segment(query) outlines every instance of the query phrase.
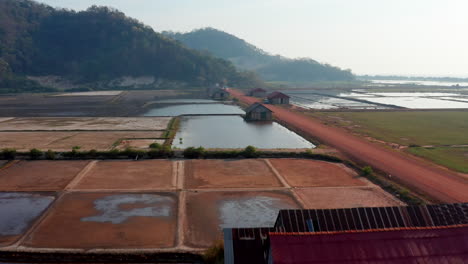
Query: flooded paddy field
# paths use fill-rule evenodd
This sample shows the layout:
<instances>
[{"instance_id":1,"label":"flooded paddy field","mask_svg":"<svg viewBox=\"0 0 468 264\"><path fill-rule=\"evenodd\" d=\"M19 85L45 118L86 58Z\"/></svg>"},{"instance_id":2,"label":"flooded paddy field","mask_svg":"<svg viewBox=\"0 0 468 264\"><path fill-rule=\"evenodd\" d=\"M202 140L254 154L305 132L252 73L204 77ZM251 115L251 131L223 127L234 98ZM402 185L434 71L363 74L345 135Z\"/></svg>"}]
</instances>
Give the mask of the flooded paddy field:
<instances>
[{"instance_id":1,"label":"flooded paddy field","mask_svg":"<svg viewBox=\"0 0 468 264\"><path fill-rule=\"evenodd\" d=\"M386 109L397 108L420 109L441 109L468 108L468 91L460 89L451 89L425 90L421 88L420 91L408 89L408 92L396 92L392 89L382 89L378 90L372 89L357 89L347 92L336 90L285 90L283 92L291 96L291 102L298 106L310 109Z\"/></svg>"},{"instance_id":2,"label":"flooded paddy field","mask_svg":"<svg viewBox=\"0 0 468 264\"><path fill-rule=\"evenodd\" d=\"M207 247L211 245L213 241L222 239L222 228L247 227L269 227L273 226L277 215L280 209L297 209L302 207L295 200L290 192L286 191L252 192L198 192L200 193L189 192L187 205L188 223L191 228L185 231L187 244L194 247Z\"/></svg>"},{"instance_id":3,"label":"flooded paddy field","mask_svg":"<svg viewBox=\"0 0 468 264\"><path fill-rule=\"evenodd\" d=\"M53 202L55 198L53 195L47 194L24 193L6 192L0 192L0 246L7 246L13 243L17 240L28 230L31 225L49 206Z\"/></svg>"},{"instance_id":4,"label":"flooded paddy field","mask_svg":"<svg viewBox=\"0 0 468 264\"><path fill-rule=\"evenodd\" d=\"M191 115L205 115L214 114L218 115L227 114L245 114L245 112L239 107L235 105L231 105L216 103L206 103L190 104L180 103L175 105L164 106L152 109L143 115L146 116L168 116Z\"/></svg>"},{"instance_id":5,"label":"flooded paddy field","mask_svg":"<svg viewBox=\"0 0 468 264\"><path fill-rule=\"evenodd\" d=\"M49 250L78 250L82 252L94 249L104 252L111 250L122 252L137 250L150 250L147 252L178 252L182 251L197 252L212 245L215 240L221 238L223 227L271 227L275 221L278 210L292 208L308 208L399 205L403 204L380 188L365 180L357 177L355 172L343 165L314 160L292 159L229 159L220 160L72 161L34 161L9 164L0 170L0 250L38 251ZM21 216L13 221L7 210ZM55 192L28 193L47 189ZM8 230L16 231L4 231L7 220L10 224ZM302 171L298 166L303 166L307 171ZM42 215L42 221L35 220Z\"/></svg>"},{"instance_id":6,"label":"flooded paddy field","mask_svg":"<svg viewBox=\"0 0 468 264\"><path fill-rule=\"evenodd\" d=\"M247 122L240 116L190 116L181 118L180 128L175 137L173 143L173 147L179 148L196 147L201 146L205 148L244 148L250 145L263 149L287 149L310 148L316 147L314 145L297 134L275 122Z\"/></svg>"},{"instance_id":7,"label":"flooded paddy field","mask_svg":"<svg viewBox=\"0 0 468 264\"><path fill-rule=\"evenodd\" d=\"M173 247L175 242L177 211L177 196L170 193L66 193L62 199L55 204L55 208L23 242L25 246L36 248L80 248L84 249L97 248L164 248Z\"/></svg>"}]
</instances>

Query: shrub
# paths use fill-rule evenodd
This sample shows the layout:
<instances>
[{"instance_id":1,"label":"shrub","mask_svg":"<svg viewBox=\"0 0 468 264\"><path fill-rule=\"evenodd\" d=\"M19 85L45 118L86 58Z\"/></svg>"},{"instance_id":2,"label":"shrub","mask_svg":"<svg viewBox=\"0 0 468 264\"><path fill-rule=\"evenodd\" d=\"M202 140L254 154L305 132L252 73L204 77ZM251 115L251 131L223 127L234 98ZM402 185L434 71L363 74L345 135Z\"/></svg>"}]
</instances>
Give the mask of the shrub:
<instances>
[{"instance_id":1,"label":"shrub","mask_svg":"<svg viewBox=\"0 0 468 264\"><path fill-rule=\"evenodd\" d=\"M34 148L30 150L29 154L31 159L35 160L40 158L43 154L43 152L35 148Z\"/></svg>"},{"instance_id":2,"label":"shrub","mask_svg":"<svg viewBox=\"0 0 468 264\"><path fill-rule=\"evenodd\" d=\"M17 154L16 149L11 149L5 148L7 149L3 149L2 154L3 154L3 158L8 160L12 160L15 159L16 155Z\"/></svg>"},{"instance_id":3,"label":"shrub","mask_svg":"<svg viewBox=\"0 0 468 264\"><path fill-rule=\"evenodd\" d=\"M204 262L208 264L223 264L224 262L224 246L222 241L217 241L209 248L204 252L203 257Z\"/></svg>"},{"instance_id":4,"label":"shrub","mask_svg":"<svg viewBox=\"0 0 468 264\"><path fill-rule=\"evenodd\" d=\"M259 156L259 153L258 153L256 148L252 146L247 146L242 153L243 156L247 158L254 158Z\"/></svg>"},{"instance_id":5,"label":"shrub","mask_svg":"<svg viewBox=\"0 0 468 264\"><path fill-rule=\"evenodd\" d=\"M361 174L364 176L369 176L373 174L373 169L369 166L364 166L366 167L362 168Z\"/></svg>"},{"instance_id":6,"label":"shrub","mask_svg":"<svg viewBox=\"0 0 468 264\"><path fill-rule=\"evenodd\" d=\"M145 153L145 151L133 149L131 148L126 148L121 154L128 156L130 158L136 158L138 156L142 157Z\"/></svg>"},{"instance_id":7,"label":"shrub","mask_svg":"<svg viewBox=\"0 0 468 264\"><path fill-rule=\"evenodd\" d=\"M160 149L161 147L162 146L158 143L155 142L151 144L148 146L152 149Z\"/></svg>"},{"instance_id":8,"label":"shrub","mask_svg":"<svg viewBox=\"0 0 468 264\"><path fill-rule=\"evenodd\" d=\"M87 151L89 152L87 153L89 157L94 158L98 156L98 154L97 150L93 149L89 150L91 151Z\"/></svg>"},{"instance_id":9,"label":"shrub","mask_svg":"<svg viewBox=\"0 0 468 264\"><path fill-rule=\"evenodd\" d=\"M192 159L196 158L200 158L204 156L205 154L205 149L202 147L195 148L193 147L188 147L190 148L186 148L183 152L183 156L186 158Z\"/></svg>"},{"instance_id":10,"label":"shrub","mask_svg":"<svg viewBox=\"0 0 468 264\"><path fill-rule=\"evenodd\" d=\"M54 160L56 156L56 153L53 151L49 149L45 154L46 159L50 160Z\"/></svg>"},{"instance_id":11,"label":"shrub","mask_svg":"<svg viewBox=\"0 0 468 264\"><path fill-rule=\"evenodd\" d=\"M157 149L150 149L147 153L148 157L151 158L169 158L174 156L174 153L172 149L168 146L162 146L161 148Z\"/></svg>"},{"instance_id":12,"label":"shrub","mask_svg":"<svg viewBox=\"0 0 468 264\"><path fill-rule=\"evenodd\" d=\"M107 151L107 156L110 158L116 158L120 155L120 151L117 149L114 149L110 150L108 153Z\"/></svg>"}]
</instances>

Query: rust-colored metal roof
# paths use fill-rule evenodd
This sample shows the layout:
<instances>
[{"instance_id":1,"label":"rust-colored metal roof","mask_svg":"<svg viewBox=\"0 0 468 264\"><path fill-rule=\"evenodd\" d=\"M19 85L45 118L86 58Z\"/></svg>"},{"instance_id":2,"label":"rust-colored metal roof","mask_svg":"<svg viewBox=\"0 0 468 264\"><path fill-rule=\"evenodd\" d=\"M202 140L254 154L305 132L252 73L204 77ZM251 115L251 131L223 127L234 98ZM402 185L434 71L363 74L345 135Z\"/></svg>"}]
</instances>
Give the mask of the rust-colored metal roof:
<instances>
[{"instance_id":1,"label":"rust-colored metal roof","mask_svg":"<svg viewBox=\"0 0 468 264\"><path fill-rule=\"evenodd\" d=\"M283 93L276 91L267 96L268 99L279 98L289 98L291 97Z\"/></svg>"},{"instance_id":2,"label":"rust-colored metal roof","mask_svg":"<svg viewBox=\"0 0 468 264\"><path fill-rule=\"evenodd\" d=\"M408 228L388 230L375 230L321 233L270 233L271 252L274 264L311 263L394 263L468 263L468 225L461 226Z\"/></svg>"}]
</instances>

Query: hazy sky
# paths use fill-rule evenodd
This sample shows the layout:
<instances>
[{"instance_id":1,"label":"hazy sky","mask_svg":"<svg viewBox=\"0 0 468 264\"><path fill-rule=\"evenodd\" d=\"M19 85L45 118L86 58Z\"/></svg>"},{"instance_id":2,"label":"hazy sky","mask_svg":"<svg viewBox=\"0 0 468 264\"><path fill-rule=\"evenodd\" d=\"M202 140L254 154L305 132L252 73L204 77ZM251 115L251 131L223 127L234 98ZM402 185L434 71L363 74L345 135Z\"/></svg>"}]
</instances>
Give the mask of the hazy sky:
<instances>
[{"instance_id":1,"label":"hazy sky","mask_svg":"<svg viewBox=\"0 0 468 264\"><path fill-rule=\"evenodd\" d=\"M268 52L289 57L308 57L344 68L349 68L358 74L383 74L468 76L468 0L233 0L37 0L53 6L82 10L94 4L114 7L152 27L157 31L169 30L178 31L187 31L203 27L213 27L235 35L251 43Z\"/></svg>"}]
</instances>

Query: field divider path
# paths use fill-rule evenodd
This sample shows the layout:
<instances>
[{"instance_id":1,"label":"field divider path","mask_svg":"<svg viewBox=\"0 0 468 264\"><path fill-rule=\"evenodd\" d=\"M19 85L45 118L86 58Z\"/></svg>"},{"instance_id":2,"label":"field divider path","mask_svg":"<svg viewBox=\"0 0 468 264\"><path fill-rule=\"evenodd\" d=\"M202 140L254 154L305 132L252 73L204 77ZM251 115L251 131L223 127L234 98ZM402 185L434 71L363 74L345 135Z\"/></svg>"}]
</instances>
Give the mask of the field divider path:
<instances>
[{"instance_id":1,"label":"field divider path","mask_svg":"<svg viewBox=\"0 0 468 264\"><path fill-rule=\"evenodd\" d=\"M184 187L185 167L184 160L173 162L175 170L174 171L175 173L174 178L176 182L175 188L179 191L177 223L176 247L180 248L184 247L185 241L185 231L187 223L186 206L186 191L182 188Z\"/></svg>"},{"instance_id":2,"label":"field divider path","mask_svg":"<svg viewBox=\"0 0 468 264\"><path fill-rule=\"evenodd\" d=\"M184 161L176 161L174 162L173 163L173 182L174 188L176 188L178 190L183 190L184 186L185 169L185 165Z\"/></svg>"},{"instance_id":3,"label":"field divider path","mask_svg":"<svg viewBox=\"0 0 468 264\"><path fill-rule=\"evenodd\" d=\"M81 180L96 164L98 161L96 160L92 160L94 161L90 161L73 179L64 189L64 191L67 191L73 189Z\"/></svg>"},{"instance_id":4,"label":"field divider path","mask_svg":"<svg viewBox=\"0 0 468 264\"><path fill-rule=\"evenodd\" d=\"M11 160L13 161L9 161L6 163L1 167L0 168L0 173L3 170L5 170L10 167L22 161L20 160Z\"/></svg>"},{"instance_id":5,"label":"field divider path","mask_svg":"<svg viewBox=\"0 0 468 264\"><path fill-rule=\"evenodd\" d=\"M302 208L306 208L306 204L300 196L296 194L293 187L291 187L287 181L276 169L271 163L269 160L270 159L263 159L269 168L277 178L282 184L285 188L289 189L291 193L296 200L301 206Z\"/></svg>"},{"instance_id":6,"label":"field divider path","mask_svg":"<svg viewBox=\"0 0 468 264\"><path fill-rule=\"evenodd\" d=\"M287 188L291 188L291 187L285 178L277 171L268 159L263 159L263 160L272 172L281 183L283 186Z\"/></svg>"}]
</instances>

